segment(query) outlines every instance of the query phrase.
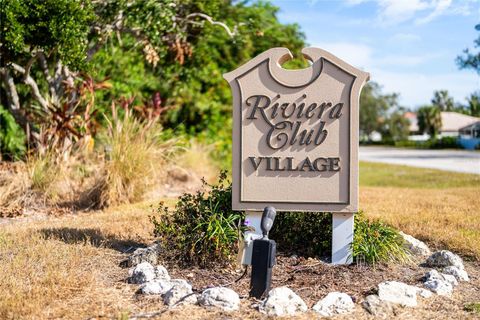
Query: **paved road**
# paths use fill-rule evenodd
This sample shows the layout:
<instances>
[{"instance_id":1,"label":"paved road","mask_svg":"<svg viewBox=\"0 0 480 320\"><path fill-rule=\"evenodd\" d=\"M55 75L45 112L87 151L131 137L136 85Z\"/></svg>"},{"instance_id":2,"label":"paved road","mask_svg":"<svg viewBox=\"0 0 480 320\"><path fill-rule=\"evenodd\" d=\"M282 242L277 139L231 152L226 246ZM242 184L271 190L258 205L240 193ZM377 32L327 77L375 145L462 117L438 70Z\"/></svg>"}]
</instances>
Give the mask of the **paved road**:
<instances>
[{"instance_id":1,"label":"paved road","mask_svg":"<svg viewBox=\"0 0 480 320\"><path fill-rule=\"evenodd\" d=\"M467 173L480 174L480 152L476 151L452 150L428 150L406 149L382 147L360 147L359 157L361 161L377 162L393 164L406 165L410 166L428 168Z\"/></svg>"}]
</instances>

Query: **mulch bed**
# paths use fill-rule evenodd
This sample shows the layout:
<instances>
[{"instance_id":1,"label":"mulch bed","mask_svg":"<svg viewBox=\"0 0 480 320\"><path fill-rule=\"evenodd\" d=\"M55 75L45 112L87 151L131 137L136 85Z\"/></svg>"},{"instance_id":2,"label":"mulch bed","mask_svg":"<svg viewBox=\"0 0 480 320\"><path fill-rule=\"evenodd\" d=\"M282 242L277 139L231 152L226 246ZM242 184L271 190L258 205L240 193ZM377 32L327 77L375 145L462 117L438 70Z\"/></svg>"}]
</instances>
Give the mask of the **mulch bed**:
<instances>
[{"instance_id":1,"label":"mulch bed","mask_svg":"<svg viewBox=\"0 0 480 320\"><path fill-rule=\"evenodd\" d=\"M337 316L336 319L373 319L363 308L359 305L367 295L376 293L378 284L384 281L394 280L422 287L421 279L430 268L421 266L422 260L406 265L395 265L397 264L371 266L358 264L347 266L334 266L317 259L280 255L277 258L277 264L274 268L272 287L287 286L300 296L310 309L319 300L323 298L330 292L336 291L348 293L353 299L357 306L354 313L342 316ZM266 318L253 308L260 301L249 297L250 271L241 279L242 272L231 267L196 268L198 267L180 268L175 263L163 263L172 277L185 279L191 283L195 292L199 293L208 287L221 286L226 286L236 291L242 299L242 306L240 311L228 314L217 310L206 310L196 306L189 306L177 309L162 308L161 318L181 318L187 315L191 318L200 319L222 318L229 319L255 319ZM463 310L466 304L480 301L480 263L475 261L464 261L466 269L470 277L470 282L461 282L454 290L454 294L450 297L444 297L434 294L432 298L426 299L418 297L419 306L415 308L405 308L395 305L393 317L400 319L474 319L480 316ZM137 305L143 305L142 309L153 303L158 308L158 298L140 295L136 295ZM297 319L309 319L313 316L311 312L293 317Z\"/></svg>"},{"instance_id":2,"label":"mulch bed","mask_svg":"<svg viewBox=\"0 0 480 320\"><path fill-rule=\"evenodd\" d=\"M334 266L317 259L281 255L277 257L277 262L273 272L272 287L287 286L303 298L307 305L312 305L331 291L345 292L353 297L354 301L361 301L365 295L374 293L378 283L389 280L395 280L419 286L421 277L429 270L412 264L403 266L393 265L379 265L375 267L357 264L349 266ZM227 268L222 267L205 269L195 268L182 269L174 265L165 264L173 278L182 278L188 280L199 293L208 287L219 286L227 286L233 289L243 298L247 298L249 294L250 276L250 268L244 277L238 280L243 272L235 271L233 267Z\"/></svg>"}]
</instances>

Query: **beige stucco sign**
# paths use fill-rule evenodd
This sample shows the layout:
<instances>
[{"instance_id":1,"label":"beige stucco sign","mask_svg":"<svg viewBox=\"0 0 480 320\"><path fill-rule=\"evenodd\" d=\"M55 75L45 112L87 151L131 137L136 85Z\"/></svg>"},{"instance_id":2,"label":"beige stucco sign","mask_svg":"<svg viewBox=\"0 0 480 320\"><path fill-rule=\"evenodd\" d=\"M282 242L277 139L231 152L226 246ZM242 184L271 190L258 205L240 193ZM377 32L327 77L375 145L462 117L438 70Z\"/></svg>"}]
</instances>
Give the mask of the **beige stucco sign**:
<instances>
[{"instance_id":1,"label":"beige stucco sign","mask_svg":"<svg viewBox=\"0 0 480 320\"><path fill-rule=\"evenodd\" d=\"M287 48L272 48L259 55L237 69L224 75L231 87L233 95L233 199L233 209L255 211L261 210L268 205L274 206L278 211L311 211L354 212L358 211L358 147L359 97L361 89L368 79L370 74L359 70L320 48L306 48L301 51L311 64L308 68L297 70L282 69L281 64L293 57Z\"/></svg>"}]
</instances>

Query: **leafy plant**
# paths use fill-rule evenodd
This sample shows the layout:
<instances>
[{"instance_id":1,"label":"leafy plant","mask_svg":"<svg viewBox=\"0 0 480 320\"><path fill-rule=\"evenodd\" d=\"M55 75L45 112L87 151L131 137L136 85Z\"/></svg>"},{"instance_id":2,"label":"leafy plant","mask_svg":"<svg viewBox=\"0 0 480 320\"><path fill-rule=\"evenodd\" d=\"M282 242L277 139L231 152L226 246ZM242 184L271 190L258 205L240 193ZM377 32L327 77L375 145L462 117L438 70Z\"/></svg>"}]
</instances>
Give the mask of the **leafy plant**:
<instances>
[{"instance_id":1,"label":"leafy plant","mask_svg":"<svg viewBox=\"0 0 480 320\"><path fill-rule=\"evenodd\" d=\"M332 227L331 214L318 212L316 213L294 212L284 212L277 214L270 236L273 239L278 243L279 250L290 253L294 253L298 255L311 256L329 256L331 252L331 245Z\"/></svg>"},{"instance_id":2,"label":"leafy plant","mask_svg":"<svg viewBox=\"0 0 480 320\"><path fill-rule=\"evenodd\" d=\"M358 262L365 262L370 264L374 264L382 262L406 262L410 259L408 250L404 246L404 241L398 231L380 221L370 221L364 217L363 213L358 213L355 217L355 221L354 240L352 244L352 250L353 258Z\"/></svg>"},{"instance_id":3,"label":"leafy plant","mask_svg":"<svg viewBox=\"0 0 480 320\"><path fill-rule=\"evenodd\" d=\"M154 234L168 250L171 259L175 259L187 264L194 264L202 267L206 267L214 263L229 264L237 251L240 234L246 229L242 224L244 216L241 212L231 211L231 185L227 178L226 171L221 171L218 184L213 185L207 183L203 180L203 189L195 194L184 194L179 198L174 210L169 209L162 202L156 210L156 216L151 216L151 220L154 225Z\"/></svg>"},{"instance_id":4,"label":"leafy plant","mask_svg":"<svg viewBox=\"0 0 480 320\"><path fill-rule=\"evenodd\" d=\"M0 160L4 158L13 160L21 157L25 154L26 150L25 144L26 140L25 135L22 129L16 124L15 120L11 114L0 105Z\"/></svg>"}]
</instances>

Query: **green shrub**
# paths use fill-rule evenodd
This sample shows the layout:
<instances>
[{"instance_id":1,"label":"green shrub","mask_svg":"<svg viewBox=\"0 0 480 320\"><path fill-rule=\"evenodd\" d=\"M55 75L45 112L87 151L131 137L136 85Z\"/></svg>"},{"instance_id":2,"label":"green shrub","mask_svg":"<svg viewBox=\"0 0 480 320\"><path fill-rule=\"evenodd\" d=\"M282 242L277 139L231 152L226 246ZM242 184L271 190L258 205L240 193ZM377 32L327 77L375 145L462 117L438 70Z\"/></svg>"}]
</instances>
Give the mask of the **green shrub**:
<instances>
[{"instance_id":1,"label":"green shrub","mask_svg":"<svg viewBox=\"0 0 480 320\"><path fill-rule=\"evenodd\" d=\"M298 255L314 257L331 256L331 250L332 224L330 213L319 213L289 212L283 213L277 214L276 219L270 234L270 238L274 239L277 243L278 248L281 252L294 253Z\"/></svg>"},{"instance_id":2,"label":"green shrub","mask_svg":"<svg viewBox=\"0 0 480 320\"><path fill-rule=\"evenodd\" d=\"M205 267L215 263L226 264L230 263L237 252L240 235L245 229L242 223L244 216L241 212L231 211L231 199L232 189L224 170L220 175L218 184L210 185L203 180L204 189L194 194L183 194L179 199L174 209L170 210L162 202L157 210L157 216L152 216L151 220L154 225L154 234L168 250L169 258L177 260L186 264L192 264ZM211 189L207 192L206 188Z\"/></svg>"},{"instance_id":3,"label":"green shrub","mask_svg":"<svg viewBox=\"0 0 480 320\"><path fill-rule=\"evenodd\" d=\"M362 213L358 213L355 217L355 221L354 240L352 244L353 258L358 262L364 262L370 264L374 264L382 262L397 262L401 263L408 262L410 258L408 250L404 246L404 240L397 230L379 221L370 221L364 217Z\"/></svg>"},{"instance_id":4,"label":"green shrub","mask_svg":"<svg viewBox=\"0 0 480 320\"><path fill-rule=\"evenodd\" d=\"M457 143L457 137L443 137L439 139L429 140L430 144L429 148L434 149L443 149L450 148L457 149L460 147Z\"/></svg>"},{"instance_id":5,"label":"green shrub","mask_svg":"<svg viewBox=\"0 0 480 320\"><path fill-rule=\"evenodd\" d=\"M0 105L0 159L5 158L11 160L16 160L21 157L23 157L26 151L26 145L25 147L26 138L24 133L20 126L16 122L12 115Z\"/></svg>"},{"instance_id":6,"label":"green shrub","mask_svg":"<svg viewBox=\"0 0 480 320\"><path fill-rule=\"evenodd\" d=\"M395 142L395 147L413 148L426 149L438 149L455 148L459 148L456 137L443 137L438 139L439 138L430 139L426 141L412 141L408 140L400 141Z\"/></svg>"},{"instance_id":7,"label":"green shrub","mask_svg":"<svg viewBox=\"0 0 480 320\"><path fill-rule=\"evenodd\" d=\"M421 145L419 141L403 140L401 141L396 141L395 143L395 147L412 148L420 148Z\"/></svg>"},{"instance_id":8,"label":"green shrub","mask_svg":"<svg viewBox=\"0 0 480 320\"><path fill-rule=\"evenodd\" d=\"M166 249L167 258L188 264L192 264L205 267L215 263L228 264L238 251L239 240L242 234L247 228L243 222L245 217L243 213L231 210L232 187L230 182L226 180L226 171L220 173L219 184L211 185L203 181L204 189L194 194L182 194L173 210L169 209L162 202L156 211L156 215L149 217L154 225L154 234ZM276 241L278 250L285 253L301 255L307 257L323 257L331 255L332 222L330 213L282 212L278 213L269 237ZM361 213L356 215L354 242L352 246L354 259L371 264L382 262L405 262L409 260L409 255L403 245L403 239L395 229L378 221L369 222Z\"/></svg>"}]
</instances>

